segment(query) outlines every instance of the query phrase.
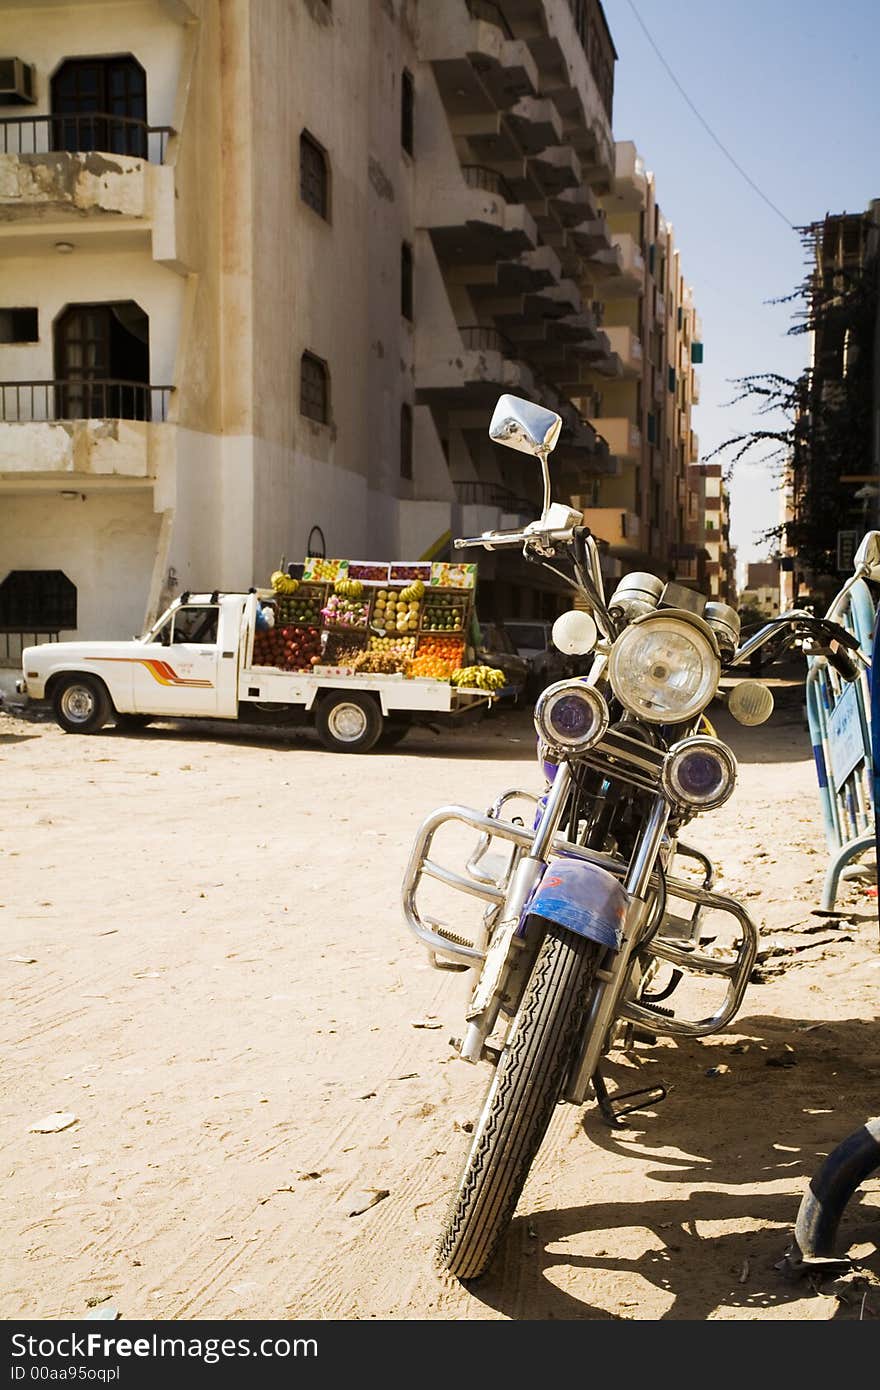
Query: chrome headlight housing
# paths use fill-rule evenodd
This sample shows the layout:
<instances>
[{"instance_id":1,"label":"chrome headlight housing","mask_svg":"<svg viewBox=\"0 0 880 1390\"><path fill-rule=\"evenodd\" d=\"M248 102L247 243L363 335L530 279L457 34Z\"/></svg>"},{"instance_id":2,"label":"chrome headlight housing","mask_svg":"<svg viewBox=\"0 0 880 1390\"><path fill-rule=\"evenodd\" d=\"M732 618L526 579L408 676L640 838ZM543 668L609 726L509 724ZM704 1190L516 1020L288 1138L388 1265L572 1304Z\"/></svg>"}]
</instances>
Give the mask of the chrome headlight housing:
<instances>
[{"instance_id":1,"label":"chrome headlight housing","mask_svg":"<svg viewBox=\"0 0 880 1390\"><path fill-rule=\"evenodd\" d=\"M709 810L720 806L729 798L735 786L737 767L735 756L727 746L716 739L706 736L695 736L680 741L669 750L661 774L661 783L666 796L676 803L701 810Z\"/></svg>"},{"instance_id":2,"label":"chrome headlight housing","mask_svg":"<svg viewBox=\"0 0 880 1390\"><path fill-rule=\"evenodd\" d=\"M587 749L600 739L608 728L609 712L603 696L594 688L579 680L558 682L546 688L538 699L534 714L535 726L540 738L548 749L560 754L573 754Z\"/></svg>"},{"instance_id":3,"label":"chrome headlight housing","mask_svg":"<svg viewBox=\"0 0 880 1390\"><path fill-rule=\"evenodd\" d=\"M673 724L692 720L706 708L716 693L720 677L720 664L717 641L709 626L694 615L677 610L661 610L636 619L616 640L609 658L608 674L613 691L622 704L637 717L654 724Z\"/></svg>"}]
</instances>

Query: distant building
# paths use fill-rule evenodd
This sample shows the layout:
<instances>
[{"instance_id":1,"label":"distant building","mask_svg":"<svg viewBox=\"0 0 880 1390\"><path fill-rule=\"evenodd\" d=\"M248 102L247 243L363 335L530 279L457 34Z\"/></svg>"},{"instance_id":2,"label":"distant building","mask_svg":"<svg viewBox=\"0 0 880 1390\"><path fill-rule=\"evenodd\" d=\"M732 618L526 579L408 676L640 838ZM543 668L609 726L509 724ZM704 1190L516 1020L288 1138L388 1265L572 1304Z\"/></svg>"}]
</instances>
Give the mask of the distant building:
<instances>
[{"instance_id":1,"label":"distant building","mask_svg":"<svg viewBox=\"0 0 880 1390\"><path fill-rule=\"evenodd\" d=\"M747 568L746 586L739 597L739 606L755 608L767 617L777 616L782 609L780 590L780 572L779 563L775 561L750 563Z\"/></svg>"},{"instance_id":2,"label":"distant building","mask_svg":"<svg viewBox=\"0 0 880 1390\"><path fill-rule=\"evenodd\" d=\"M609 543L609 569L616 576L639 568L706 589L706 576L700 488L691 466L699 459L699 441L692 427L692 408L699 400L699 381L695 368L703 359L702 332L690 289L684 279L672 227L660 211L653 177L632 142L618 142L616 149L616 181L601 200L621 261L621 274L596 291L605 299L601 325L616 353L617 363L592 362L585 370L578 406L608 445L620 465L613 475L595 477L589 494L580 498L589 525Z\"/></svg>"},{"instance_id":3,"label":"distant building","mask_svg":"<svg viewBox=\"0 0 880 1390\"><path fill-rule=\"evenodd\" d=\"M820 597L830 595L849 574L852 552L865 530L880 526L880 199L874 199L865 212L829 215L806 230L805 240L814 262L804 292L811 335L811 365L800 382L801 410L783 498L783 522L789 554L782 581L785 607L810 590Z\"/></svg>"}]
</instances>

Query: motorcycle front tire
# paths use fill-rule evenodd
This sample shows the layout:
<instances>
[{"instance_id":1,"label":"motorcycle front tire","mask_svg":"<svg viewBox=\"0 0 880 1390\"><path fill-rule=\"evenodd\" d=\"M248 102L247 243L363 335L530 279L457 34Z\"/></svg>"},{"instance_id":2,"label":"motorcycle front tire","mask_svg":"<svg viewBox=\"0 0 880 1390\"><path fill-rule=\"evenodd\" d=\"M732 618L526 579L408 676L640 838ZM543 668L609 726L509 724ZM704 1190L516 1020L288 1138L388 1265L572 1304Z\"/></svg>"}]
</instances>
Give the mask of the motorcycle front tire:
<instances>
[{"instance_id":1,"label":"motorcycle front tire","mask_svg":"<svg viewBox=\"0 0 880 1390\"><path fill-rule=\"evenodd\" d=\"M489 1089L437 1251L437 1264L462 1280L475 1279L486 1271L512 1218L533 1161L548 1128L574 1052L601 947L550 922Z\"/></svg>"}]
</instances>

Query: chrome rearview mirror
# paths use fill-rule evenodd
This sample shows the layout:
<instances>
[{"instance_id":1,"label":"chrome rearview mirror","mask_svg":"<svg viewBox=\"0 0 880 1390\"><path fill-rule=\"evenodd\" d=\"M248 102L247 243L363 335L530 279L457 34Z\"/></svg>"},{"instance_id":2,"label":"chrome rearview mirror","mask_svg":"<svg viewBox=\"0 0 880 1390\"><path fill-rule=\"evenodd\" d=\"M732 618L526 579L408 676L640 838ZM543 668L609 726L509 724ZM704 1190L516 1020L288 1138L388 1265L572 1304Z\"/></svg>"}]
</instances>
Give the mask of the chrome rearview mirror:
<instances>
[{"instance_id":1,"label":"chrome rearview mirror","mask_svg":"<svg viewBox=\"0 0 880 1390\"><path fill-rule=\"evenodd\" d=\"M498 400L489 428L490 438L495 442L535 456L541 461L544 490L542 516L546 516L550 506L550 480L547 458L557 443L563 420L557 413L524 399L505 394Z\"/></svg>"},{"instance_id":2,"label":"chrome rearview mirror","mask_svg":"<svg viewBox=\"0 0 880 1390\"><path fill-rule=\"evenodd\" d=\"M867 572L869 577L876 581L880 581L880 531L872 530L865 534L854 555L853 566L856 571L862 570Z\"/></svg>"},{"instance_id":3,"label":"chrome rearview mirror","mask_svg":"<svg viewBox=\"0 0 880 1390\"><path fill-rule=\"evenodd\" d=\"M502 395L498 401L489 428L490 438L497 443L538 456L551 452L557 442L563 419L558 414L534 403L511 395Z\"/></svg>"}]
</instances>

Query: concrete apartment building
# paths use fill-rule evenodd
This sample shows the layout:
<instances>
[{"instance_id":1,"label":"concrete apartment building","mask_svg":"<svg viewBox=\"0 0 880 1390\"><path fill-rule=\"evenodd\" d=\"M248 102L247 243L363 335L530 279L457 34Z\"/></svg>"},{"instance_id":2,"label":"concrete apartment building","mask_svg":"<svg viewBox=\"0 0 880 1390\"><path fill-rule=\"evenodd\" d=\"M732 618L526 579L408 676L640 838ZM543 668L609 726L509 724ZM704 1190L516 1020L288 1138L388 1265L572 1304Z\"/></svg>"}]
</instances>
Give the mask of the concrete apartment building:
<instances>
[{"instance_id":1,"label":"concrete apartment building","mask_svg":"<svg viewBox=\"0 0 880 1390\"><path fill-rule=\"evenodd\" d=\"M692 485L696 486L698 497L699 533L701 537L700 547L704 553L704 590L714 600L721 600L736 607L735 555L730 543L730 504L729 493L720 464L699 464L692 471Z\"/></svg>"},{"instance_id":2,"label":"concrete apartment building","mask_svg":"<svg viewBox=\"0 0 880 1390\"><path fill-rule=\"evenodd\" d=\"M537 516L538 472L528 457L492 446L485 435L493 402L503 390L527 395L559 410L566 424L553 463L559 495L594 498L607 486L623 511L639 517L650 556L684 540L687 499L678 474L688 451L693 319L665 228L651 230L652 190L640 215L638 178L610 136L615 52L599 1L595 0L121 0L0 0L0 662L14 663L22 642L54 635L129 636L176 591L261 584L279 561L315 550L357 558L442 557L451 537ZM633 395L633 340L639 327L665 398L636 402L643 432L654 414L660 441L640 464L609 403L591 419L583 405L596 379ZM558 612L559 595L517 557L481 558L481 608L485 615L533 616ZM650 241L656 255L640 326L628 316L639 291L640 257ZM674 341L675 384L661 347Z\"/></svg>"},{"instance_id":3,"label":"concrete apartment building","mask_svg":"<svg viewBox=\"0 0 880 1390\"><path fill-rule=\"evenodd\" d=\"M784 480L782 520L788 553L782 576L784 606L793 606L808 594L824 607L851 571L853 552L865 531L880 525L880 199L874 198L864 212L829 214L805 230L805 243L814 261L805 289L811 332L810 368L801 383L805 403L800 429Z\"/></svg>"},{"instance_id":4,"label":"concrete apartment building","mask_svg":"<svg viewBox=\"0 0 880 1390\"><path fill-rule=\"evenodd\" d=\"M591 371L579 406L622 464L617 476L596 479L584 502L588 523L609 542L613 574L641 568L705 589L700 489L691 466L699 459L699 442L692 428L692 407L699 401L699 380L694 366L702 361L701 325L684 278L671 226L660 211L653 177L632 142L618 142L615 149L615 182L602 199L608 225L623 257L622 274L603 286L604 310L602 325L618 357L618 365L597 364Z\"/></svg>"}]
</instances>

